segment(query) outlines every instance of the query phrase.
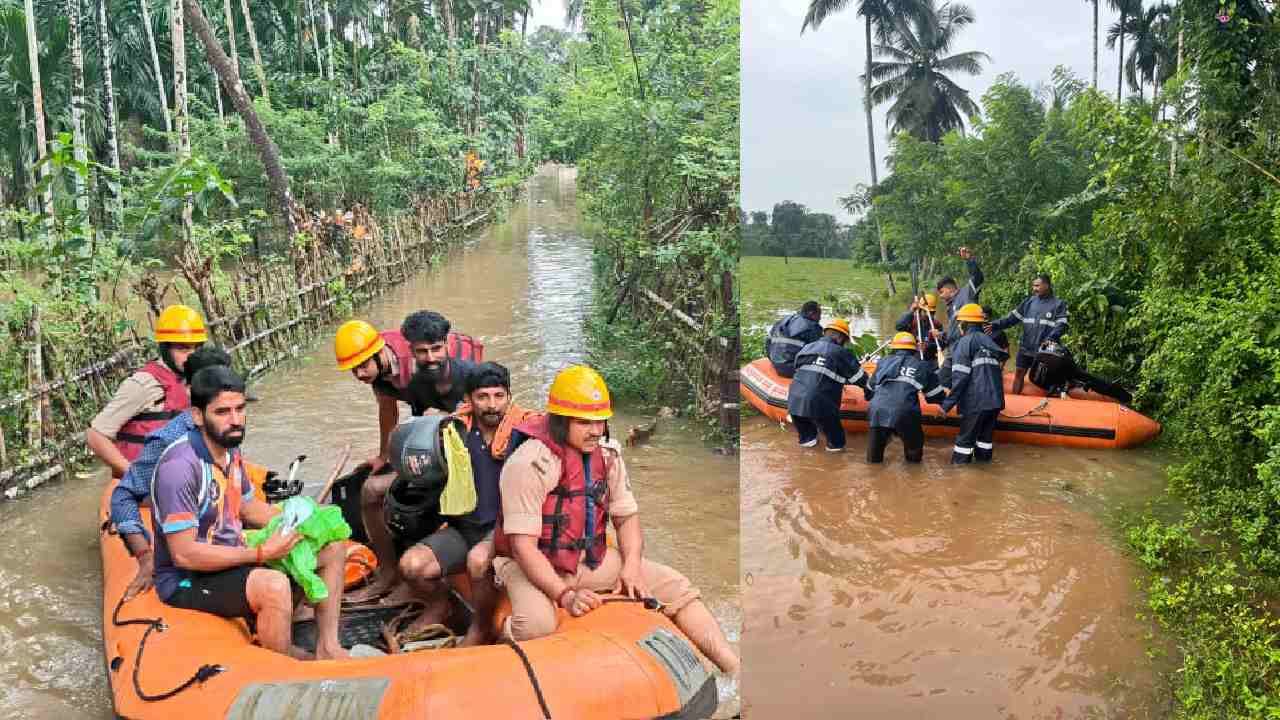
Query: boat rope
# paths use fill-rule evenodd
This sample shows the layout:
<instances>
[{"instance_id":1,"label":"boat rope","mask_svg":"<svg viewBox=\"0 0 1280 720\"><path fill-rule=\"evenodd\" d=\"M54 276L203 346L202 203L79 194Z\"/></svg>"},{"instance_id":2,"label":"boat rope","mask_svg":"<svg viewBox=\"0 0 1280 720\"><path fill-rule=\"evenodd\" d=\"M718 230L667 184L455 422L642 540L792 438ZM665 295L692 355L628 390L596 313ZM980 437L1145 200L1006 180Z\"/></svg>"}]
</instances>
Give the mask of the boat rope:
<instances>
[{"instance_id":1,"label":"boat rope","mask_svg":"<svg viewBox=\"0 0 1280 720\"><path fill-rule=\"evenodd\" d=\"M1018 419L1033 415L1039 415L1047 417L1051 417L1051 413L1041 412L1049 405L1049 398L1045 397L1041 402L1031 409L1026 412L1016 415L1010 415L1000 411L1000 416L1009 419Z\"/></svg>"},{"instance_id":2,"label":"boat rope","mask_svg":"<svg viewBox=\"0 0 1280 720\"><path fill-rule=\"evenodd\" d=\"M151 702L166 700L184 691L196 683L202 684L209 679L228 669L218 664L206 664L199 667L195 673L182 684L171 690L155 695L150 695L143 691L140 685L140 669L146 643L152 632L163 632L168 629L162 618L136 618L120 620L119 614L125 601L123 595L113 611L112 619L114 626L146 625L147 627L139 643L132 675L133 688L138 696L144 701Z\"/></svg>"},{"instance_id":3,"label":"boat rope","mask_svg":"<svg viewBox=\"0 0 1280 720\"><path fill-rule=\"evenodd\" d=\"M534 670L524 650L513 639L504 634L503 640L506 645L513 649L520 659L527 674L529 680L536 694L543 716L544 720L552 720L552 716Z\"/></svg>"},{"instance_id":4,"label":"boat rope","mask_svg":"<svg viewBox=\"0 0 1280 720\"><path fill-rule=\"evenodd\" d=\"M665 605L656 598L652 597L637 598L622 596L620 597L611 597L602 599L602 603L631 602L643 604L645 609L653 611L660 611Z\"/></svg>"}]
</instances>

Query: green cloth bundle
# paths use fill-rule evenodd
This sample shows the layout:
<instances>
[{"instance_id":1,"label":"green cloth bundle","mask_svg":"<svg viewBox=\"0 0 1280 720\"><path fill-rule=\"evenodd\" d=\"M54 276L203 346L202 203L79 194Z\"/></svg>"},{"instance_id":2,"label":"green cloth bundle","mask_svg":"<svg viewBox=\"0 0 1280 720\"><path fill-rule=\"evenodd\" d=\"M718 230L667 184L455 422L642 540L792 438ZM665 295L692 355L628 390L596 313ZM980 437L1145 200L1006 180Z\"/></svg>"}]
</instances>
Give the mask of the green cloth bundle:
<instances>
[{"instance_id":1,"label":"green cloth bundle","mask_svg":"<svg viewBox=\"0 0 1280 720\"><path fill-rule=\"evenodd\" d=\"M283 511L274 516L265 528L245 532L246 544L252 548L262 544L282 527L291 527L302 535L302 540L282 559L269 561L268 566L286 573L302 587L309 603L316 603L328 598L328 591L323 581L316 572L318 552L327 544L349 538L352 530L342 517L341 509L333 505L319 506L313 498L302 496L287 498L281 505Z\"/></svg>"}]
</instances>

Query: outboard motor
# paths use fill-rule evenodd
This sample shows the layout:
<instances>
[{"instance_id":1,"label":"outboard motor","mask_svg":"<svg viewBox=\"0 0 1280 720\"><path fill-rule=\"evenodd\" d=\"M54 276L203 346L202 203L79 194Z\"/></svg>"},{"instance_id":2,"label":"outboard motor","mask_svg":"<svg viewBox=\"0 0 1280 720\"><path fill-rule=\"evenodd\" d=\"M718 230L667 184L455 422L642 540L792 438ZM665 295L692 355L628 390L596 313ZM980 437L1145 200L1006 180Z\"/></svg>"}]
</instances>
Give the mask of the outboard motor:
<instances>
[{"instance_id":1,"label":"outboard motor","mask_svg":"<svg viewBox=\"0 0 1280 720\"><path fill-rule=\"evenodd\" d=\"M426 415L413 418L398 426L391 434L388 443L390 464L397 474L387 493L384 516L388 526L401 542L415 542L433 532L439 525L439 500L448 478L442 435L444 428L453 423L461 423L458 419L443 415Z\"/></svg>"},{"instance_id":2,"label":"outboard motor","mask_svg":"<svg viewBox=\"0 0 1280 720\"><path fill-rule=\"evenodd\" d=\"M1122 387L1106 380L1086 373L1075 361L1070 351L1063 345L1054 341L1046 341L1041 344L1029 374L1032 383L1044 389L1051 395L1058 395L1066 392L1073 387L1078 387L1112 397L1123 403L1131 403L1132 395Z\"/></svg>"},{"instance_id":3,"label":"outboard motor","mask_svg":"<svg viewBox=\"0 0 1280 720\"><path fill-rule=\"evenodd\" d=\"M1077 367L1069 350L1061 344L1051 341L1047 341L1041 344L1029 374L1031 382L1055 395L1068 390L1070 382L1074 377Z\"/></svg>"},{"instance_id":4,"label":"outboard motor","mask_svg":"<svg viewBox=\"0 0 1280 720\"><path fill-rule=\"evenodd\" d=\"M268 503L279 503L291 497L301 494L304 485L302 480L296 477L301 464L306 459L306 455L299 455L289 466L288 480L280 480L278 474L274 471L268 471L265 477L262 488Z\"/></svg>"}]
</instances>

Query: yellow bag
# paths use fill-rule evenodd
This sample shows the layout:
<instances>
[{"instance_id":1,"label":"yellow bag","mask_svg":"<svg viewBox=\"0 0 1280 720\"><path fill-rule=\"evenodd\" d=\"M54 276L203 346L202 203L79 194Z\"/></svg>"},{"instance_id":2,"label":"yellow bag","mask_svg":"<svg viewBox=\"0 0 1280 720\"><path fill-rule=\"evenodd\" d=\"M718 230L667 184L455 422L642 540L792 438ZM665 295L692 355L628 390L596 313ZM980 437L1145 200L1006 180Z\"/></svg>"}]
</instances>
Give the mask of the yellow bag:
<instances>
[{"instance_id":1,"label":"yellow bag","mask_svg":"<svg viewBox=\"0 0 1280 720\"><path fill-rule=\"evenodd\" d=\"M442 515L451 516L465 515L475 509L477 502L477 496L469 452L462 437L457 430L456 424L450 423L444 428L443 435L445 456L448 468L448 478L440 499L440 511Z\"/></svg>"}]
</instances>

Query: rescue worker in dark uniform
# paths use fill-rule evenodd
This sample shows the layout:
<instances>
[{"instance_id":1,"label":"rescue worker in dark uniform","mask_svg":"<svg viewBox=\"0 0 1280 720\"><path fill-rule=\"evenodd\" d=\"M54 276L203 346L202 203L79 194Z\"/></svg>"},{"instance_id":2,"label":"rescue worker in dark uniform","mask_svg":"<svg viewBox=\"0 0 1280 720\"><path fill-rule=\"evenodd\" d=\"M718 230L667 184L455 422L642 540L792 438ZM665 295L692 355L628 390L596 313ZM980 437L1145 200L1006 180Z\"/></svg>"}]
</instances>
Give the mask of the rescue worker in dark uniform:
<instances>
[{"instance_id":1,"label":"rescue worker in dark uniform","mask_svg":"<svg viewBox=\"0 0 1280 720\"><path fill-rule=\"evenodd\" d=\"M976 458L979 462L990 462L993 454L993 436L999 412L1005 407L1001 364L1008 357L982 329L986 319L979 305L971 303L962 307L955 317L964 333L951 347L952 381L950 393L940 404L944 413L956 406L962 419L951 460L951 464L968 464Z\"/></svg>"},{"instance_id":2,"label":"rescue worker in dark uniform","mask_svg":"<svg viewBox=\"0 0 1280 720\"><path fill-rule=\"evenodd\" d=\"M1001 349L1007 353L1010 351L1011 344L1005 332L994 328L990 320L994 315L992 308L987 305L983 305L982 309L985 317L988 318L988 322L984 325L984 330ZM1002 373L1004 368L1002 364Z\"/></svg>"},{"instance_id":3,"label":"rescue worker in dark uniform","mask_svg":"<svg viewBox=\"0 0 1280 720\"><path fill-rule=\"evenodd\" d=\"M799 435L799 444L803 447L816 447L819 429L826 438L828 452L838 452L844 450L846 438L840 419L840 408L844 385L859 385L866 392L866 374L851 352L845 346L851 340L847 320L836 318L826 325L822 337L802 348L795 357L796 372L788 393L788 411Z\"/></svg>"},{"instance_id":4,"label":"rescue worker in dark uniform","mask_svg":"<svg viewBox=\"0 0 1280 720\"><path fill-rule=\"evenodd\" d=\"M958 287L955 279L949 275L940 279L936 286L937 293L946 303L948 323L946 330L936 330L930 333L940 344L945 352L962 334L956 318L958 309L968 304L979 302L979 295L985 279L976 259L966 247L959 247L958 254L965 260L969 276L964 287ZM944 387L949 387L951 382L951 366L949 360L945 360L939 374L940 381Z\"/></svg>"},{"instance_id":5,"label":"rescue worker in dark uniform","mask_svg":"<svg viewBox=\"0 0 1280 720\"><path fill-rule=\"evenodd\" d=\"M799 311L777 322L770 330L765 343L765 353L779 377L793 378L795 369L794 361L797 353L806 345L817 340L823 333L819 320L821 316L821 308L817 302L811 300L804 303Z\"/></svg>"},{"instance_id":6,"label":"rescue worker in dark uniform","mask_svg":"<svg viewBox=\"0 0 1280 720\"><path fill-rule=\"evenodd\" d=\"M923 297L914 299L911 305L895 324L895 331L908 333L916 340L923 339L923 358L937 366L937 360L940 342L934 340L930 332L938 327L937 322L931 323L928 319L936 313L937 303L937 295L927 292Z\"/></svg>"},{"instance_id":7,"label":"rescue worker in dark uniform","mask_svg":"<svg viewBox=\"0 0 1280 720\"><path fill-rule=\"evenodd\" d=\"M870 463L882 463L885 448L895 434L902 439L906 462L919 463L923 458L924 438L917 394L923 394L926 402L940 404L946 391L937 383L934 362L920 359L917 349L917 338L908 332L898 332L889 346L894 352L880 361L867 386L866 394L870 401L868 413L869 423L869 439L866 459Z\"/></svg>"},{"instance_id":8,"label":"rescue worker in dark uniform","mask_svg":"<svg viewBox=\"0 0 1280 720\"><path fill-rule=\"evenodd\" d=\"M1032 366L1041 344L1047 341L1058 341L1068 328L1068 314L1066 302L1054 296L1050 277L1045 273L1035 276L1032 285L1032 294L1005 317L992 323L993 330L1001 330L1021 324L1023 331L1015 359L1015 375L1012 388L1013 394L1021 394L1026 374Z\"/></svg>"},{"instance_id":9,"label":"rescue worker in dark uniform","mask_svg":"<svg viewBox=\"0 0 1280 720\"><path fill-rule=\"evenodd\" d=\"M197 311L184 305L172 305L165 308L156 321L154 337L159 349L160 358L149 362L122 382L109 402L93 419L86 433L86 443L89 449L110 467L113 479L125 475L130 463L140 455L148 434L163 427L191 407L184 371L187 358L208 340L203 318Z\"/></svg>"}]
</instances>

